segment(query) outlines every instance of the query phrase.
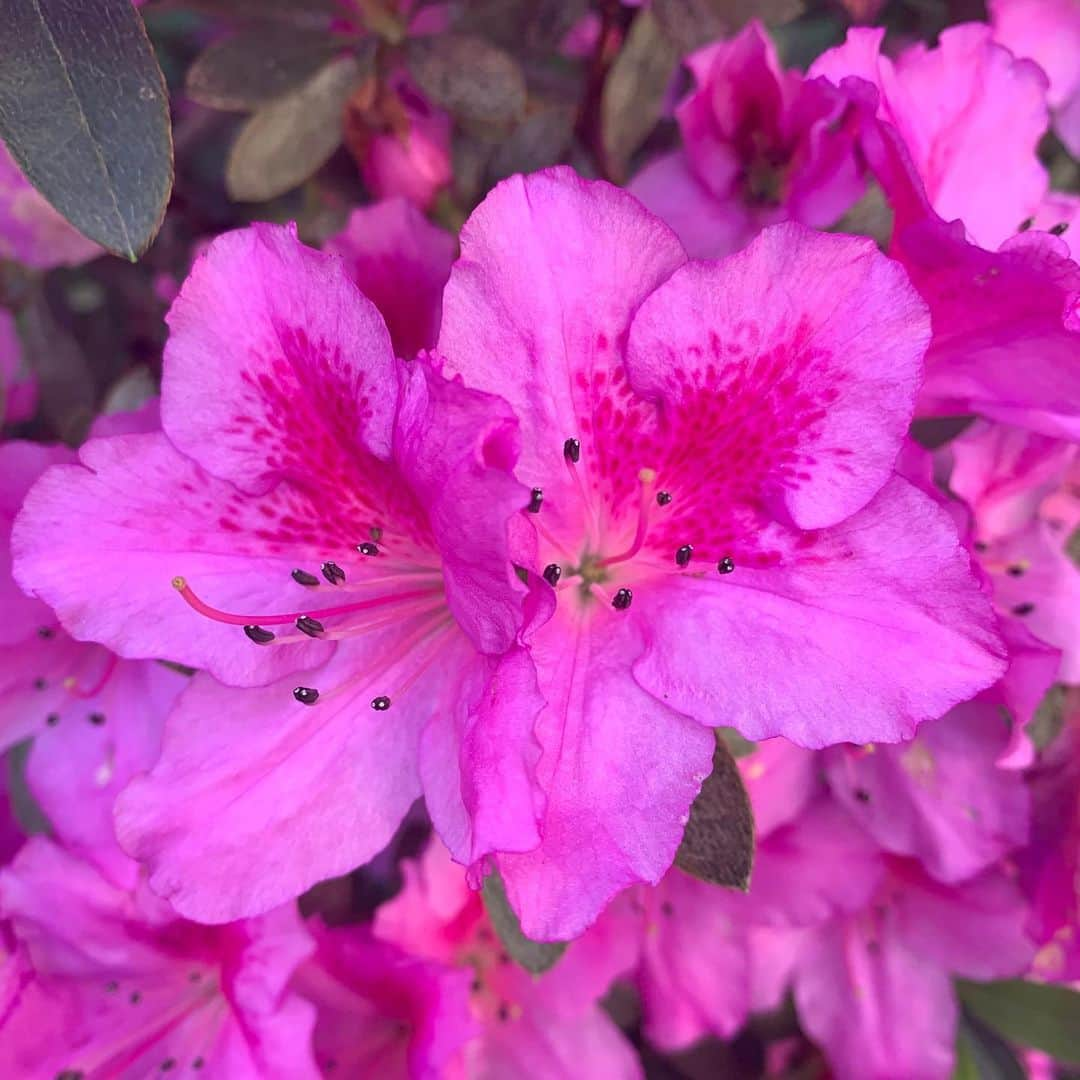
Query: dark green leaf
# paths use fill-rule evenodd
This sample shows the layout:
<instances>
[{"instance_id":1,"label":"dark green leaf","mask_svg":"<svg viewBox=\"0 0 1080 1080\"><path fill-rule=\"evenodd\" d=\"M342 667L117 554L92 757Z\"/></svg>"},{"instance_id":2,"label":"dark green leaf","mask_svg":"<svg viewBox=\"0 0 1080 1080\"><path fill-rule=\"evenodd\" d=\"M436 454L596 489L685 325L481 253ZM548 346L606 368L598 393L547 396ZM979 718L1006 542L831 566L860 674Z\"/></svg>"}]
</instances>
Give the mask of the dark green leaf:
<instances>
[{"instance_id":1,"label":"dark green leaf","mask_svg":"<svg viewBox=\"0 0 1080 1080\"><path fill-rule=\"evenodd\" d=\"M664 31L683 55L709 42L737 31L752 18L757 18L768 25L777 25L800 14L803 6L801 0L653 0L652 10Z\"/></svg>"},{"instance_id":2,"label":"dark green leaf","mask_svg":"<svg viewBox=\"0 0 1080 1080\"><path fill-rule=\"evenodd\" d=\"M746 890L749 884L754 852L754 822L749 800L734 758L722 739L717 739L712 772L706 780L692 806L682 842L676 855L675 864L685 872L711 883Z\"/></svg>"},{"instance_id":3,"label":"dark green leaf","mask_svg":"<svg viewBox=\"0 0 1080 1080\"><path fill-rule=\"evenodd\" d=\"M957 980L957 991L965 1007L979 1020L999 1035L1013 1043L1042 1051L1062 1062L1080 1065L1080 993L1065 987L1036 983L1015 979L984 983Z\"/></svg>"},{"instance_id":4,"label":"dark green leaf","mask_svg":"<svg viewBox=\"0 0 1080 1080\"><path fill-rule=\"evenodd\" d=\"M171 133L165 84L141 20L129 0L1 0L0 17L0 136L33 185L80 231L109 250L133 260L148 247L160 226L173 180Z\"/></svg>"},{"instance_id":5,"label":"dark green leaf","mask_svg":"<svg viewBox=\"0 0 1080 1080\"><path fill-rule=\"evenodd\" d=\"M586 0L458 0L451 8L454 27L463 32L476 34L515 53L526 51L537 53L553 51L589 8Z\"/></svg>"},{"instance_id":6,"label":"dark green leaf","mask_svg":"<svg viewBox=\"0 0 1080 1080\"><path fill-rule=\"evenodd\" d=\"M186 91L193 100L218 109L253 110L299 87L321 69L341 48L341 42L325 32L277 25L263 25L252 27L211 45L197 57L187 74Z\"/></svg>"},{"instance_id":7,"label":"dark green leaf","mask_svg":"<svg viewBox=\"0 0 1080 1080\"><path fill-rule=\"evenodd\" d=\"M354 56L345 56L330 62L297 90L283 96L260 109L243 126L231 148L226 168L226 188L233 199L247 201L269 200L300 184L317 171L329 158L341 142L344 106L362 76L361 66Z\"/></svg>"},{"instance_id":8,"label":"dark green leaf","mask_svg":"<svg viewBox=\"0 0 1080 1080\"><path fill-rule=\"evenodd\" d=\"M661 116L666 93L679 63L679 54L673 43L663 32L651 11L644 11L634 20L625 43L607 77L603 90L601 108L603 137L609 173L614 181L624 180L630 158L649 134Z\"/></svg>"},{"instance_id":9,"label":"dark green leaf","mask_svg":"<svg viewBox=\"0 0 1080 1080\"><path fill-rule=\"evenodd\" d=\"M157 6L163 9L196 11L220 18L240 22L276 22L294 26L317 27L328 27L333 19L339 17L341 13L337 0L163 0Z\"/></svg>"},{"instance_id":10,"label":"dark green leaf","mask_svg":"<svg viewBox=\"0 0 1080 1080\"><path fill-rule=\"evenodd\" d=\"M483 898L488 915L501 942L509 955L526 970L538 974L550 969L562 955L568 944L564 942L546 942L534 941L523 934L517 917L507 899L503 882L497 872L492 872L484 879Z\"/></svg>"},{"instance_id":11,"label":"dark green leaf","mask_svg":"<svg viewBox=\"0 0 1080 1080\"><path fill-rule=\"evenodd\" d=\"M515 59L508 53L477 36L450 34L410 40L406 47L406 59L409 69L420 88L431 101L449 111L466 131L478 135L493 137L506 133L523 117L526 99L526 87L523 72Z\"/></svg>"},{"instance_id":12,"label":"dark green leaf","mask_svg":"<svg viewBox=\"0 0 1080 1080\"><path fill-rule=\"evenodd\" d=\"M560 161L572 139L576 112L572 106L552 105L535 110L504 140L499 143L489 165L489 179L493 183L516 173L529 173L548 167Z\"/></svg>"},{"instance_id":13,"label":"dark green leaf","mask_svg":"<svg viewBox=\"0 0 1080 1080\"><path fill-rule=\"evenodd\" d=\"M1025 1080L1026 1073L1007 1044L974 1018L962 1015L958 1025L956 1047L956 1061L951 1080Z\"/></svg>"}]
</instances>

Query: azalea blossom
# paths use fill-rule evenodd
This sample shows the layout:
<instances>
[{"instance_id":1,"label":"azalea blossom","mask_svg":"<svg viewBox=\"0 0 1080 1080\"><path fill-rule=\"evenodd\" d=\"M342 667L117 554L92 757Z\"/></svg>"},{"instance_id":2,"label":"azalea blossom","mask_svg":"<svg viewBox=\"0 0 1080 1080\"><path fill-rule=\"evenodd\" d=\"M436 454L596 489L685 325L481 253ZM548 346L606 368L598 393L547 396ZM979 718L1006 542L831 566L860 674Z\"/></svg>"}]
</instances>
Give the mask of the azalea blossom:
<instances>
[{"instance_id":1,"label":"azalea blossom","mask_svg":"<svg viewBox=\"0 0 1080 1080\"><path fill-rule=\"evenodd\" d=\"M196 265L171 311L162 400L163 432L93 440L81 450L80 464L50 469L28 497L15 537L22 584L50 602L70 632L102 642L124 657L165 658L200 669L169 719L159 764L129 787L117 806L117 825L124 848L150 865L152 887L188 916L217 922L268 910L321 879L345 873L383 848L409 806L423 792L440 825L476 860L493 848L517 850L537 843L532 724L540 705L530 663L518 640L531 603L509 560L507 522L530 498L510 473L517 451L516 423L500 401L445 379L425 360L398 362L380 314L357 290L339 259L304 248L289 229L259 226L219 238ZM218 680L251 688L228 691Z\"/></svg>"},{"instance_id":2,"label":"azalea blossom","mask_svg":"<svg viewBox=\"0 0 1080 1080\"><path fill-rule=\"evenodd\" d=\"M403 863L405 883L401 894L377 910L374 926L376 936L420 958L470 971L469 1002L477 1036L464 1046L457 1070L448 1070L446 1075L476 1077L517 1076L539 1080L574 1074L621 1078L640 1078L640 1065L629 1044L597 1002L615 977L632 967L637 943L627 931L626 912L618 905L578 941L573 943L550 971L535 977L518 966L501 946L478 894L469 889L463 870L451 862L442 846L433 843L419 860Z\"/></svg>"},{"instance_id":3,"label":"azalea blossom","mask_svg":"<svg viewBox=\"0 0 1080 1080\"><path fill-rule=\"evenodd\" d=\"M0 872L0 911L26 964L23 984L0 1022L0 1072L8 1076L147 1076L175 1069L186 1074L257 1079L318 1077L309 1043L315 1009L287 987L290 977L314 946L294 908L283 908L259 918L212 928L184 921L142 885L130 890L121 888L48 839L30 838L10 866Z\"/></svg>"},{"instance_id":4,"label":"azalea blossom","mask_svg":"<svg viewBox=\"0 0 1080 1080\"><path fill-rule=\"evenodd\" d=\"M68 448L13 441L0 444L0 597L6 618L0 633L0 750L34 737L25 767L28 787L56 833L72 851L89 860L122 885L133 885L138 868L118 849L111 816L116 796L134 775L150 767L157 760L164 718L186 681L180 674L152 661L123 661L101 645L76 641L60 627L53 612L45 604L22 593L10 576L12 522L28 488L51 465L75 460Z\"/></svg>"},{"instance_id":5,"label":"azalea blossom","mask_svg":"<svg viewBox=\"0 0 1080 1080\"><path fill-rule=\"evenodd\" d=\"M637 881L657 882L672 861L691 801L712 764L713 726L724 721L752 740L782 734L807 746L899 739L996 680L1001 671L1000 646L950 519L934 503L892 474L919 380L927 332L924 312L902 272L866 241L815 234L794 223L766 230L746 250L718 264L689 264L672 233L625 194L556 169L499 185L462 230L462 253L445 292L439 351L468 384L505 396L522 420L522 453L516 474L533 489L533 502L519 520L517 561L547 583L557 604L554 616L530 638L546 707L536 728L543 752L537 776L547 800L538 848L497 858L511 898L529 935L553 939L578 934L614 893Z\"/></svg>"},{"instance_id":6,"label":"azalea blossom","mask_svg":"<svg viewBox=\"0 0 1080 1080\"><path fill-rule=\"evenodd\" d=\"M969 236L983 247L994 248L1014 234L1022 222L1036 211L1047 189L1047 175L1036 154L1036 146L1047 125L1046 78L1035 64L1017 58L993 41L990 27L972 22L943 30L936 48L928 49L920 43L905 49L894 61L881 54L884 30L853 28L843 45L828 51L816 60L808 72L840 86L850 76L871 83L878 92L877 116L897 128L934 209L945 221L962 220Z\"/></svg>"},{"instance_id":7,"label":"azalea blossom","mask_svg":"<svg viewBox=\"0 0 1080 1080\"><path fill-rule=\"evenodd\" d=\"M680 104L676 112L683 141L683 149L650 162L633 180L628 189L672 227L691 256L715 258L737 251L765 225L791 219L819 228L833 224L863 193L863 181L854 151L861 109L823 79L805 79L800 72L782 70L772 41L759 22L753 20L734 38L705 46L686 59L696 87Z\"/></svg>"},{"instance_id":8,"label":"azalea blossom","mask_svg":"<svg viewBox=\"0 0 1080 1080\"><path fill-rule=\"evenodd\" d=\"M22 421L32 417L37 401L37 385L34 377L25 371L22 351L13 316L0 308L0 425Z\"/></svg>"},{"instance_id":9,"label":"azalea blossom","mask_svg":"<svg viewBox=\"0 0 1080 1080\"><path fill-rule=\"evenodd\" d=\"M988 6L995 39L1019 57L1032 59L1041 67L1048 79L1047 101L1053 110L1055 129L1065 145L1074 156L1080 156L1080 5L1074 0L989 0Z\"/></svg>"}]
</instances>

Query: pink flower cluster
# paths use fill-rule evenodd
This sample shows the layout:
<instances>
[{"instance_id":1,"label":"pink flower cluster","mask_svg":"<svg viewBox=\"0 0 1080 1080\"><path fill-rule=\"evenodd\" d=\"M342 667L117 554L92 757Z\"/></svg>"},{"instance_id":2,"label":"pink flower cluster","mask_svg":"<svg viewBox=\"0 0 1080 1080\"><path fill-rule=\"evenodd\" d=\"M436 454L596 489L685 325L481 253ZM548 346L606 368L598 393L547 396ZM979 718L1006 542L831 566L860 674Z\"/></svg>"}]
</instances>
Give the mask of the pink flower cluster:
<instances>
[{"instance_id":1,"label":"pink flower cluster","mask_svg":"<svg viewBox=\"0 0 1080 1080\"><path fill-rule=\"evenodd\" d=\"M804 74L785 70L758 24L687 59L694 86L676 110L682 144L619 188L560 167L500 182L472 213L456 241L420 213L448 173L414 185L398 148L372 154L371 186L406 193L354 211L346 229L317 251L288 226L256 224L214 238L170 306L160 402L101 418L79 451L11 438L0 445L0 744L31 744L18 782L48 825L1 821L0 1075L13 1077L642 1076L640 1055L601 1002L617 980L637 989L643 1040L665 1052L736 1032L792 994L802 1028L841 1078L947 1078L958 1017L952 978L1080 981L1080 698L1065 690L1064 731L1041 753L1029 725L1051 685L1080 685L1080 573L1067 545L1080 522L1080 271L1069 231L1076 200L1051 191L1035 146L1051 121L1075 150L1080 96L1076 5L998 0L991 25L965 24L887 57L879 30L855 29ZM723 890L672 867L695 798L712 768L719 727L736 732L758 836L749 892ZM404 885L365 922L336 925L296 899L385 855L421 798L434 833L421 855L399 862ZM0 158L0 253L37 267L89 257L8 174ZM508 957L478 891L496 873L528 938L571 944L550 971L533 977ZM11 423L34 411L13 328L0 311L0 400ZM869 238L829 230L870 188L882 192L893 221L886 254Z\"/></svg>"}]
</instances>

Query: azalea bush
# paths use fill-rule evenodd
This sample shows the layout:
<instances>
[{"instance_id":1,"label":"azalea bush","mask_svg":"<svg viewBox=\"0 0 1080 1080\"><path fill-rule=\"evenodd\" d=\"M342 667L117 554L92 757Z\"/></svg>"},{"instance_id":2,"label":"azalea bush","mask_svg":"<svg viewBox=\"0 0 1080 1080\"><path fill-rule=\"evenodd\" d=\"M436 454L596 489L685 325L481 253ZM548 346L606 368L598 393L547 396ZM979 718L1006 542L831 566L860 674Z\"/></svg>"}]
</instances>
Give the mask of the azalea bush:
<instances>
[{"instance_id":1,"label":"azalea bush","mask_svg":"<svg viewBox=\"0 0 1080 1080\"><path fill-rule=\"evenodd\" d=\"M0 521L0 1076L14 1078L601 1077L925 1080L1076 1076L1080 1065L1080 225L1080 8L1076 0L769 0L462 0L38 0L4 5L0 52Z\"/></svg>"}]
</instances>

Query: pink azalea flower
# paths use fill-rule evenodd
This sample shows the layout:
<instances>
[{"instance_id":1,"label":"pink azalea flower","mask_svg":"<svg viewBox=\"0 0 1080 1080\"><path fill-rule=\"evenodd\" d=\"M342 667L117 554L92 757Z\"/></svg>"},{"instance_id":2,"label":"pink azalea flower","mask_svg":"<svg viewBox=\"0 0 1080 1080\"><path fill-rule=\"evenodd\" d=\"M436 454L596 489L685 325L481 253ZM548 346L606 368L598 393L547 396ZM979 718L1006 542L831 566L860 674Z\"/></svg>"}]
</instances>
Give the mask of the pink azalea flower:
<instances>
[{"instance_id":1,"label":"pink azalea flower","mask_svg":"<svg viewBox=\"0 0 1080 1080\"><path fill-rule=\"evenodd\" d=\"M520 850L537 844L534 719L541 706L528 656L518 644L525 590L510 565L506 523L530 498L510 473L517 451L516 426L504 404L441 377L426 360L398 363L379 312L354 288L340 259L305 248L285 227L258 226L221 237L198 262L170 313L162 398L163 433L91 440L80 453L81 464L52 468L29 495L15 535L22 583L51 603L70 632L104 643L124 657L163 657L201 668L170 717L158 766L128 787L116 810L123 846L151 868L151 885L187 916L217 922L268 910L322 879L347 872L384 848L409 805L423 793L439 826L471 863L492 850ZM228 691L213 676L251 689Z\"/></svg>"},{"instance_id":2,"label":"pink azalea flower","mask_svg":"<svg viewBox=\"0 0 1080 1080\"><path fill-rule=\"evenodd\" d=\"M947 1080L953 1067L957 1007L951 980L954 975L978 979L1018 976L1025 971L1034 950L1023 931L1025 904L1015 883L995 868L963 883L948 886L932 881L913 860L886 859L880 886L866 906L803 937L791 973L795 1002L803 1028L825 1050L837 1080L889 1080L900 1075L909 1080Z\"/></svg>"},{"instance_id":3,"label":"pink azalea flower","mask_svg":"<svg viewBox=\"0 0 1080 1080\"><path fill-rule=\"evenodd\" d=\"M0 259L10 259L35 269L44 270L63 265L77 265L102 254L102 249L77 231L44 199L23 175L4 145L0 141Z\"/></svg>"},{"instance_id":4,"label":"pink azalea flower","mask_svg":"<svg viewBox=\"0 0 1080 1080\"><path fill-rule=\"evenodd\" d=\"M546 706L536 730L543 750L537 777L548 799L538 849L497 858L510 895L531 937L558 938L579 934L612 895L636 881L657 882L672 861L689 805L713 759L712 727L721 718L753 740L781 734L810 747L842 741L896 741L994 681L1003 669L989 615L947 514L892 473L918 382L927 331L923 313L902 273L867 241L815 234L793 223L767 230L746 250L717 265L689 264L670 231L619 190L555 170L499 185L469 220L446 293L439 350L468 383L506 396L522 419L523 449L517 475L536 489L531 514L521 515L518 560L554 587L556 614L531 640Z\"/></svg>"},{"instance_id":5,"label":"pink azalea flower","mask_svg":"<svg viewBox=\"0 0 1080 1080\"><path fill-rule=\"evenodd\" d=\"M367 120L360 118L347 138L360 163L364 183L377 199L401 196L426 210L453 178L450 144L451 123L448 114L430 104L402 71L392 78L385 91L391 104L384 109L389 116L384 130L369 131Z\"/></svg>"},{"instance_id":6,"label":"pink azalea flower","mask_svg":"<svg viewBox=\"0 0 1080 1080\"><path fill-rule=\"evenodd\" d=\"M37 402L37 382L35 378L23 370L22 350L16 330L14 317L8 312L0 309L0 427L5 423L16 423L33 417Z\"/></svg>"},{"instance_id":7,"label":"pink azalea flower","mask_svg":"<svg viewBox=\"0 0 1080 1080\"><path fill-rule=\"evenodd\" d=\"M1074 261L1080 261L1080 195L1053 191L1048 193L1033 216L1031 227L1041 231L1051 231L1060 237Z\"/></svg>"},{"instance_id":8,"label":"pink azalea flower","mask_svg":"<svg viewBox=\"0 0 1080 1080\"><path fill-rule=\"evenodd\" d=\"M632 967L638 943L626 930L626 913L618 905L578 941L573 943L550 971L535 977L516 965L503 950L487 918L480 896L468 888L463 870L453 864L439 844L433 842L419 861L402 864L405 886L402 893L376 911L375 934L410 953L444 965L471 968L469 1004L480 1034L465 1048L462 1076L511 1076L542 1080L570 1075L600 1076L616 1080L641 1077L639 1059L608 1016L597 1003L615 977Z\"/></svg>"},{"instance_id":9,"label":"pink azalea flower","mask_svg":"<svg viewBox=\"0 0 1080 1080\"><path fill-rule=\"evenodd\" d=\"M1034 213L1047 189L1047 176L1036 155L1036 146L1047 126L1046 79L1035 64L1017 58L993 42L990 27L973 23L948 28L941 33L938 46L930 50L920 43L909 47L894 61L880 54L884 29L850 29L845 44L823 54L810 68L810 76L822 76L838 86L850 75L874 84L879 94L878 115L899 131L935 211L945 220L962 219L969 235L983 247L994 248L1014 234L1022 221Z\"/></svg>"},{"instance_id":10,"label":"pink azalea flower","mask_svg":"<svg viewBox=\"0 0 1080 1080\"><path fill-rule=\"evenodd\" d=\"M1080 520L1080 501L1073 492L1080 477L1080 458L1075 444L999 424L977 424L949 444L947 455L952 467L948 484L972 508L977 556L992 582L995 603L1002 614L1020 621L1029 633L1061 651L1059 678L1071 683L1080 682L1080 573L1064 547Z\"/></svg>"},{"instance_id":11,"label":"pink azalea flower","mask_svg":"<svg viewBox=\"0 0 1080 1080\"><path fill-rule=\"evenodd\" d=\"M974 412L1020 427L1076 440L1080 435L1080 369L1074 361L1080 338L1080 267L1071 259L1062 238L1030 230L1012 238L993 252L966 241L960 223L945 224L933 211L898 132L890 124L880 123L863 128L862 148L896 215L890 253L904 265L913 283L930 307L934 333L927 355L927 371L917 408L920 414L959 415Z\"/></svg>"},{"instance_id":12,"label":"pink azalea flower","mask_svg":"<svg viewBox=\"0 0 1080 1080\"><path fill-rule=\"evenodd\" d=\"M1019 57L1032 59L1043 69L1049 81L1047 100L1054 112L1055 129L1072 156L1080 156L1080 4L1075 0L989 0L988 4L995 39Z\"/></svg>"},{"instance_id":13,"label":"pink azalea flower","mask_svg":"<svg viewBox=\"0 0 1080 1080\"><path fill-rule=\"evenodd\" d=\"M455 237L430 223L417 208L405 199L398 197L353 210L345 229L327 242L324 248L343 259L352 278L363 293L376 305L386 322L397 357L413 358L419 350L434 347L440 322L442 293L456 254Z\"/></svg>"},{"instance_id":14,"label":"pink azalea flower","mask_svg":"<svg viewBox=\"0 0 1080 1080\"><path fill-rule=\"evenodd\" d=\"M1080 706L1080 698L1075 687L1067 695L1063 730L1044 753L1030 775L1033 809L1033 825L1031 841L1018 857L1023 885L1032 905L1029 929L1040 947L1033 963L1033 971L1041 979L1074 982L1080 978L1080 939L1075 931L1080 922Z\"/></svg>"},{"instance_id":15,"label":"pink azalea flower","mask_svg":"<svg viewBox=\"0 0 1080 1080\"><path fill-rule=\"evenodd\" d=\"M34 742L25 767L28 786L56 833L72 851L90 860L121 885L133 886L138 868L121 852L114 835L112 814L115 798L133 775L150 767L157 760L164 718L187 679L153 661L121 661L102 646L76 641L60 628L52 611L41 601L24 596L10 576L10 538L12 522L27 490L49 465L74 460L75 454L66 448L19 442L0 445L0 596L6 620L0 632L0 750L33 736Z\"/></svg>"},{"instance_id":16,"label":"pink azalea flower","mask_svg":"<svg viewBox=\"0 0 1080 1080\"><path fill-rule=\"evenodd\" d=\"M456 1063L461 1047L476 1033L469 1009L469 975L464 971L414 957L391 944L376 940L367 927L351 926L329 929L316 921L308 924L317 946L315 955L303 964L294 977L292 987L315 1005L318 1011L314 1034L315 1057L324 1074L345 1078L408 1077L418 1080L442 1080Z\"/></svg>"},{"instance_id":17,"label":"pink azalea flower","mask_svg":"<svg viewBox=\"0 0 1080 1080\"><path fill-rule=\"evenodd\" d=\"M823 764L834 797L886 851L918 858L931 877L951 883L967 879L989 867L1027 841L1029 822L1028 792L1021 774L999 768L996 761L1009 744L1010 728L995 704L977 701L957 707L939 719L924 724L911 742L894 746L837 747L824 752Z\"/></svg>"},{"instance_id":18,"label":"pink azalea flower","mask_svg":"<svg viewBox=\"0 0 1080 1080\"><path fill-rule=\"evenodd\" d=\"M291 974L313 947L294 908L283 908L257 919L209 928L184 921L144 888L123 890L51 842L39 836L28 841L11 866L0 873L0 909L17 943L26 952L33 973L0 1026L0 1073L6 1076L80 1075L89 1078L148 1076L172 1069L194 1075L263 1079L317 1077L310 1044L315 1009L287 988Z\"/></svg>"},{"instance_id":19,"label":"pink azalea flower","mask_svg":"<svg viewBox=\"0 0 1080 1080\"><path fill-rule=\"evenodd\" d=\"M677 108L684 149L650 163L631 183L628 189L675 229L691 257L722 257L744 246L763 226L792 218L817 228L833 224L863 193L863 180L853 152L861 109L824 80L806 80L800 72L782 70L771 39L756 19L730 40L707 45L686 60L696 86Z\"/></svg>"}]
</instances>

